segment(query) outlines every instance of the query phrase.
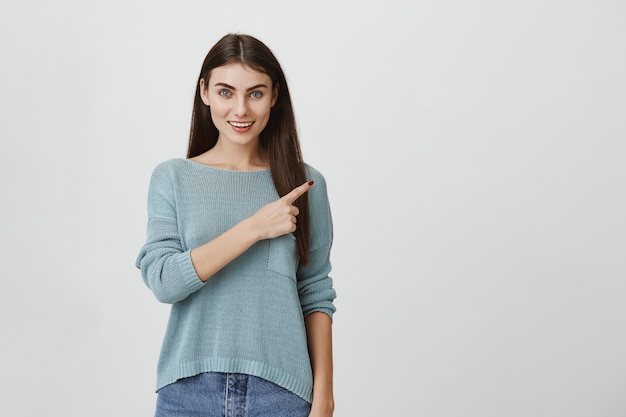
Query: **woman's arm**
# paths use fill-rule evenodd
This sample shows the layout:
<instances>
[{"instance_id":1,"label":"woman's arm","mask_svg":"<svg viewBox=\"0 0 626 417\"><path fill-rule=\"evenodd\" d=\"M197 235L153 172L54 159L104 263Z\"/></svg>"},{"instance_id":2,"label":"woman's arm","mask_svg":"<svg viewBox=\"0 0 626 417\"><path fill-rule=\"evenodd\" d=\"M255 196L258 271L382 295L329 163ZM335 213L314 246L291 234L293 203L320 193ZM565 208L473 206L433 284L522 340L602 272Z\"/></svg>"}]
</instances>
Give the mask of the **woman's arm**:
<instances>
[{"instance_id":1,"label":"woman's arm","mask_svg":"<svg viewBox=\"0 0 626 417\"><path fill-rule=\"evenodd\" d=\"M252 217L244 220L208 243L191 250L190 255L192 263L200 281L206 282L212 276L258 241L260 237L254 234L254 228L251 223Z\"/></svg>"},{"instance_id":2,"label":"woman's arm","mask_svg":"<svg viewBox=\"0 0 626 417\"><path fill-rule=\"evenodd\" d=\"M204 282L244 252L259 240L270 239L294 232L296 228L296 217L299 211L293 204L295 200L309 190L313 184L312 181L303 184L278 200L259 209L253 216L249 217L211 241L190 251L192 263L200 280Z\"/></svg>"},{"instance_id":3,"label":"woman's arm","mask_svg":"<svg viewBox=\"0 0 626 417\"><path fill-rule=\"evenodd\" d=\"M320 311L309 314L305 319L309 352L313 373L313 398L310 417L329 417L333 415L334 409L333 380L332 341L332 321L329 315Z\"/></svg>"}]
</instances>

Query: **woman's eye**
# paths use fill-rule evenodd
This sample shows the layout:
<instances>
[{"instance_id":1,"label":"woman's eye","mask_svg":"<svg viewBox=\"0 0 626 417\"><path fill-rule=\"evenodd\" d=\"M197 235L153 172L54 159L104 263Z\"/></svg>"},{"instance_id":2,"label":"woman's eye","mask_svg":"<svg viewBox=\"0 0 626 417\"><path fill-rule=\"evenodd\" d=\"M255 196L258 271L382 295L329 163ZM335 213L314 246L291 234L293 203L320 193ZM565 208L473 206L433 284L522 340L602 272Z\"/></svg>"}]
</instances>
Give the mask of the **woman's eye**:
<instances>
[{"instance_id":1,"label":"woman's eye","mask_svg":"<svg viewBox=\"0 0 626 417\"><path fill-rule=\"evenodd\" d=\"M261 98L264 95L260 92L256 91L250 94L250 97L257 99Z\"/></svg>"},{"instance_id":2,"label":"woman's eye","mask_svg":"<svg viewBox=\"0 0 626 417\"><path fill-rule=\"evenodd\" d=\"M217 93L220 95L224 97L230 97L231 93L229 91L225 90L221 90Z\"/></svg>"}]
</instances>

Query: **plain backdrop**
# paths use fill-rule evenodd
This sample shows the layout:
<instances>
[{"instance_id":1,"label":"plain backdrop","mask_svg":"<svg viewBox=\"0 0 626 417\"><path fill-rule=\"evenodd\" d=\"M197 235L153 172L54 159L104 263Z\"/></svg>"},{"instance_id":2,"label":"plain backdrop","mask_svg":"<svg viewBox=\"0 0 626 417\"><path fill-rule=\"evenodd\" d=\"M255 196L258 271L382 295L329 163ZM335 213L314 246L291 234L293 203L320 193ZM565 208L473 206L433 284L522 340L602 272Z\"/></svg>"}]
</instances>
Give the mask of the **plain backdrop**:
<instances>
[{"instance_id":1,"label":"plain backdrop","mask_svg":"<svg viewBox=\"0 0 626 417\"><path fill-rule=\"evenodd\" d=\"M287 74L306 160L326 176L334 218L333 276L338 294L334 325L336 417L367 416L489 417L516 416L624 417L626 410L626 4L622 0L336 1L153 1L3 0L0 10L0 215L2 244L0 270L0 416L117 417L153 415L156 365L169 307L156 301L133 264L145 237L147 188L151 171L161 160L185 156L195 80L207 50L228 31L253 34L275 51Z\"/></svg>"}]
</instances>

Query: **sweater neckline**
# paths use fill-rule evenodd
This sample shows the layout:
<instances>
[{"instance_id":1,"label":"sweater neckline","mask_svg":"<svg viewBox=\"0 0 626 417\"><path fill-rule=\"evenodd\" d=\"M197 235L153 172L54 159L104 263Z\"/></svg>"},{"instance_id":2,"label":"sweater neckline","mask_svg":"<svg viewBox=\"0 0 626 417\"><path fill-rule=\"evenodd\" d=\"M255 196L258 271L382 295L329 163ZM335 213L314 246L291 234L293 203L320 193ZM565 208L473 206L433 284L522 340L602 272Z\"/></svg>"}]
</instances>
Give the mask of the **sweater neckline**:
<instances>
[{"instance_id":1,"label":"sweater neckline","mask_svg":"<svg viewBox=\"0 0 626 417\"><path fill-rule=\"evenodd\" d=\"M247 170L243 171L237 170L232 170L220 168L215 167L197 162L187 158L179 158L179 160L185 161L194 166L207 169L225 173L247 174L262 173L270 172L270 168L261 169L257 170Z\"/></svg>"}]
</instances>

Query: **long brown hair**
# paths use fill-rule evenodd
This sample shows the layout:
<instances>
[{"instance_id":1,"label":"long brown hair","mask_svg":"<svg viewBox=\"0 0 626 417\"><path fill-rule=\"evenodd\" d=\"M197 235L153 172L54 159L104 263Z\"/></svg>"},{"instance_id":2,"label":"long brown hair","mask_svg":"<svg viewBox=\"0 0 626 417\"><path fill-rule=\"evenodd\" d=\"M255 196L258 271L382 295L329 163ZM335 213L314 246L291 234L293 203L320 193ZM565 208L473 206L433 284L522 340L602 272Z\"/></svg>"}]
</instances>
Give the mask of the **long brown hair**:
<instances>
[{"instance_id":1,"label":"long brown hair","mask_svg":"<svg viewBox=\"0 0 626 417\"><path fill-rule=\"evenodd\" d=\"M200 80L204 78L204 85L208 85L212 69L234 63L238 63L268 75L272 81L272 89L278 87L278 96L275 104L271 109L268 123L260 135L260 144L268 154L272 178L277 192L281 197L307 180L305 166L297 133L295 117L285 76L277 59L268 47L259 40L251 36L242 34L227 34L212 47L205 58L197 82L192 114L190 134L187 158L195 157L214 147L217 142L219 133L210 116L210 109L202 102L200 94ZM298 223L295 233L298 257L301 264L307 264L309 260L308 252L309 246L309 215L307 194L306 193L294 203L299 208Z\"/></svg>"}]
</instances>

